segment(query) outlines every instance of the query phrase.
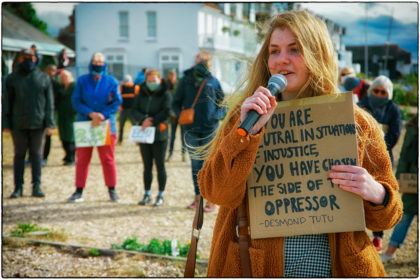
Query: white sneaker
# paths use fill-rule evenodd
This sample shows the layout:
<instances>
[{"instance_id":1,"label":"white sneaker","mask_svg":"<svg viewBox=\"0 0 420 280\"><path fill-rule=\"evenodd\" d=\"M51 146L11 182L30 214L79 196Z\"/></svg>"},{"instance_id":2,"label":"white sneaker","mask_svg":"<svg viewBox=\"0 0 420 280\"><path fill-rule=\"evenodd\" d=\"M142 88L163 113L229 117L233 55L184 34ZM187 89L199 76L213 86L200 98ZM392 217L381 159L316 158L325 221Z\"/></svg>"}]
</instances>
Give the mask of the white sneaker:
<instances>
[{"instance_id":1,"label":"white sneaker","mask_svg":"<svg viewBox=\"0 0 420 280\"><path fill-rule=\"evenodd\" d=\"M380 256L381 259L383 263L389 262L390 261L394 259L396 257L393 255L391 256L384 254Z\"/></svg>"}]
</instances>

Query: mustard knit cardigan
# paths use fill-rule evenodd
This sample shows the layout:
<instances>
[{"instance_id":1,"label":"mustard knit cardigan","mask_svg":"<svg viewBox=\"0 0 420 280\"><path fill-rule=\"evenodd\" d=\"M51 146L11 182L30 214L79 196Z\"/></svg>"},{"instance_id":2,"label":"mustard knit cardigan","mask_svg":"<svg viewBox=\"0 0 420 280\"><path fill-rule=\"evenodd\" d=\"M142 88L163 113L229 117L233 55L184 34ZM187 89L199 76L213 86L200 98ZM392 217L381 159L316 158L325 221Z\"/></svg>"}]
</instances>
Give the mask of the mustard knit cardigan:
<instances>
[{"instance_id":1,"label":"mustard knit cardigan","mask_svg":"<svg viewBox=\"0 0 420 280\"><path fill-rule=\"evenodd\" d=\"M198 175L199 185L203 197L220 206L214 229L208 269L208 277L240 277L240 261L238 240L236 236L236 209L242 201L246 193L246 182L253 165L256 154L264 129L257 135L244 137L238 136L237 129L240 122L238 114L233 116L224 131L224 138L211 153ZM365 219L367 228L373 231L385 230L394 227L400 219L402 214L402 204L398 190L398 184L392 172L392 167L383 137L378 126L372 126L371 117L362 112L356 111L355 116L356 121L362 130L361 139L358 143L359 159L362 166L380 183L386 188L389 194L389 201L386 206L375 206L364 200ZM376 250L365 231L329 233L329 240L333 277L382 277L386 275L383 265ZM253 277L282 277L284 269L283 254L284 237L264 239L251 239L249 250ZM365 156L368 150L369 157Z\"/></svg>"}]
</instances>

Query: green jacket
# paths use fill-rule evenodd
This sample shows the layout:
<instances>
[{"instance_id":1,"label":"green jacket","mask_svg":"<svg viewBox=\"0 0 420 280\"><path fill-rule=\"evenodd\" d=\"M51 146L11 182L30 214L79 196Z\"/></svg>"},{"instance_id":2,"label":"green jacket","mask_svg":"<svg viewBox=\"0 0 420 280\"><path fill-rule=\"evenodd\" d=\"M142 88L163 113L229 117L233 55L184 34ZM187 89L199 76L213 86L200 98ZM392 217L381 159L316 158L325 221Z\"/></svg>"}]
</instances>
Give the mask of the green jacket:
<instances>
[{"instance_id":1,"label":"green jacket","mask_svg":"<svg viewBox=\"0 0 420 280\"><path fill-rule=\"evenodd\" d=\"M55 127L54 115L53 92L51 81L49 76L37 67L29 73L22 71L19 66L18 70L9 75L6 79L6 90L3 102L3 129L8 128L13 130L22 129L40 129L48 127Z\"/></svg>"},{"instance_id":2,"label":"green jacket","mask_svg":"<svg viewBox=\"0 0 420 280\"><path fill-rule=\"evenodd\" d=\"M74 138L73 122L77 121L76 120L77 114L72 105L71 101L73 93L75 86L76 82L72 82L66 90L62 85L57 93L56 97L56 101L57 107L56 109L58 118L58 125L60 138L62 141L73 142L75 141Z\"/></svg>"},{"instance_id":3,"label":"green jacket","mask_svg":"<svg viewBox=\"0 0 420 280\"><path fill-rule=\"evenodd\" d=\"M418 174L418 128L414 125L410 124L406 126L406 133L404 139L396 172L396 177L398 180L401 173L414 173ZM405 193L402 195L403 207L403 211L409 214L414 215L418 214L418 194Z\"/></svg>"},{"instance_id":4,"label":"green jacket","mask_svg":"<svg viewBox=\"0 0 420 280\"><path fill-rule=\"evenodd\" d=\"M139 94L135 98L131 110L132 119L134 120L134 124L141 125L148 116L153 118L152 124L156 127L155 141L164 141L168 139L168 119L170 115L171 105L172 100L171 93L167 90L167 86L165 82L162 82L160 88L152 92L147 88L146 84L143 85L141 89ZM159 131L159 127L162 122L166 127L163 131Z\"/></svg>"}]
</instances>

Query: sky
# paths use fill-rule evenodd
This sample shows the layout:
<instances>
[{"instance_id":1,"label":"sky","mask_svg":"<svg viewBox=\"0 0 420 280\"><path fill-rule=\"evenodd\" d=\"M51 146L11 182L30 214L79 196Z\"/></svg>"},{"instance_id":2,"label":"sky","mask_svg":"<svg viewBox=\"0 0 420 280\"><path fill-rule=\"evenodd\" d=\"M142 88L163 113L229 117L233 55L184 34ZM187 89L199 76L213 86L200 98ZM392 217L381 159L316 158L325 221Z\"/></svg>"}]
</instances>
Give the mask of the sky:
<instances>
[{"instance_id":1,"label":"sky","mask_svg":"<svg viewBox=\"0 0 420 280\"><path fill-rule=\"evenodd\" d=\"M412 59L418 60L418 1L395 1L392 2L300 2L301 7L323 16L346 28L346 35L343 36L343 41L345 45L365 45L365 34L366 12L367 10L368 26L368 45L379 44L385 44L388 40L388 35L390 24L390 18L393 18L391 27L390 38L390 44L399 44L399 47L412 53ZM58 35L60 28L65 27L69 22L68 17L72 12L75 3L55 2L46 3L37 2L32 4L37 12L38 17L48 24L48 30L54 37Z\"/></svg>"}]
</instances>

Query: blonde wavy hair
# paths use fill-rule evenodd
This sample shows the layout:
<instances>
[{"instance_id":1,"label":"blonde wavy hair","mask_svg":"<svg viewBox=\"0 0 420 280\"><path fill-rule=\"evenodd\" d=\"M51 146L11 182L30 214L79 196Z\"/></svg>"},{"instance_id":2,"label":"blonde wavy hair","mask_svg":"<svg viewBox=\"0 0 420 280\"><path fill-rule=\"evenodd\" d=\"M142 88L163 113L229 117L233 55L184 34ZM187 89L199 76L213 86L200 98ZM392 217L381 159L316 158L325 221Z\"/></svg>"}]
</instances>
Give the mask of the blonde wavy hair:
<instances>
[{"instance_id":1,"label":"blonde wavy hair","mask_svg":"<svg viewBox=\"0 0 420 280\"><path fill-rule=\"evenodd\" d=\"M308 70L309 76L307 81L297 94L296 98L300 98L305 91L305 97L318 96L337 93L339 92L337 83L338 79L338 68L336 55L330 35L326 26L322 21L306 11L289 11L274 16L268 26L261 49L254 62L248 74L244 90L240 93L234 94L231 100L228 112L224 120L221 124L214 139L205 146L198 149L206 158L216 146L222 141L225 127L230 121L232 117L240 113L241 106L245 99L253 95L255 91L259 86L267 84L271 76L268 66L269 51L269 47L271 36L274 30L279 29L288 29L292 31L296 38L296 43ZM354 106L356 110L361 111L358 106Z\"/></svg>"}]
</instances>

